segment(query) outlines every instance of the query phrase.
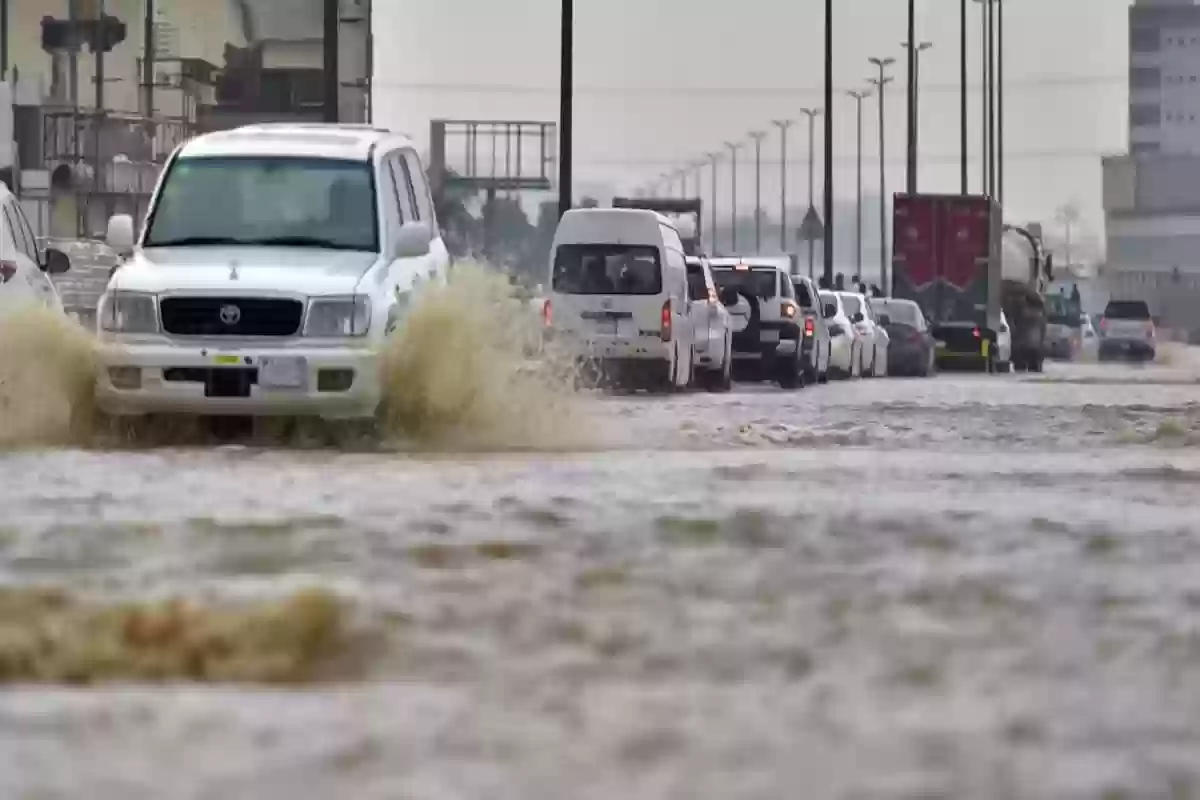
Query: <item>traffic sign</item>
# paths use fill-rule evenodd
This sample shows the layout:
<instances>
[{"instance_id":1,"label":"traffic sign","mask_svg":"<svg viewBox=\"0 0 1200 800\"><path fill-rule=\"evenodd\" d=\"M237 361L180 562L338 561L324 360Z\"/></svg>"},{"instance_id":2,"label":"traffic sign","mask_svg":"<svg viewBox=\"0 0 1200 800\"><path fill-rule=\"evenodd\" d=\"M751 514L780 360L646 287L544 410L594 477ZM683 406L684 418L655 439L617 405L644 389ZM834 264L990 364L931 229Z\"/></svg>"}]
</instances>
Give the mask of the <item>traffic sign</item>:
<instances>
[{"instance_id":1,"label":"traffic sign","mask_svg":"<svg viewBox=\"0 0 1200 800\"><path fill-rule=\"evenodd\" d=\"M798 232L798 237L801 241L810 242L822 241L825 236L825 227L816 209L810 206L802 222Z\"/></svg>"}]
</instances>

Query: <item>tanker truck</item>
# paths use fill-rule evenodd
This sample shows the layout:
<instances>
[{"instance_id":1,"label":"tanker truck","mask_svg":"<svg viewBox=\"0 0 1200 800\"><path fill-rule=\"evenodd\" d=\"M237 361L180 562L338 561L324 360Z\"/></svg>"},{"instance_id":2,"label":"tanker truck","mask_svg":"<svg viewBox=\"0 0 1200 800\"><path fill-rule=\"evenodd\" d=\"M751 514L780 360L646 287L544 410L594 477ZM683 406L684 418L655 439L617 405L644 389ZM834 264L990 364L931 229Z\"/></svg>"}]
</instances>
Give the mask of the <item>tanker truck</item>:
<instances>
[{"instance_id":1,"label":"tanker truck","mask_svg":"<svg viewBox=\"0 0 1200 800\"><path fill-rule=\"evenodd\" d=\"M1052 270L1049 254L1044 254L1040 239L1040 230L1005 224L1001 261L1001 304L1010 326L1013 368L1018 371L1041 372L1047 353L1047 314L1045 289Z\"/></svg>"},{"instance_id":2,"label":"tanker truck","mask_svg":"<svg viewBox=\"0 0 1200 800\"><path fill-rule=\"evenodd\" d=\"M1012 341L1012 366L1018 370L1041 371L1044 358L1045 318L1043 259L1039 239L1027 229L1003 225L1001 208L994 199L980 195L899 193L894 196L893 273L892 296L915 301L924 310L936 342L938 364L971 364L990 372L1004 365L998 362L996 346L1003 316L1008 319ZM1026 252L1005 240L1014 237L1025 242Z\"/></svg>"}]
</instances>

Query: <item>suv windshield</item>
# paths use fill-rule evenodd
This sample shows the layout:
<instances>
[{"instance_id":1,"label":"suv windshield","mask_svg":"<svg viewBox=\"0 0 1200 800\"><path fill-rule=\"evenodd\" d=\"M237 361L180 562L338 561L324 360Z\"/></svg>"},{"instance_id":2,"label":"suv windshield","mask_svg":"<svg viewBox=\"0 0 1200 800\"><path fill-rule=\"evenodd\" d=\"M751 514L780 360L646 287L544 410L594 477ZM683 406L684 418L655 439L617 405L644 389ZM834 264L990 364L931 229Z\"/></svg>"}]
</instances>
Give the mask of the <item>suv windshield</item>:
<instances>
[{"instance_id":1,"label":"suv windshield","mask_svg":"<svg viewBox=\"0 0 1200 800\"><path fill-rule=\"evenodd\" d=\"M565 294L600 295L653 295L662 291L662 276L658 249L652 246L611 245L607 244L588 244L584 245L561 245L556 249L552 283L553 290Z\"/></svg>"},{"instance_id":2,"label":"suv windshield","mask_svg":"<svg viewBox=\"0 0 1200 800\"><path fill-rule=\"evenodd\" d=\"M174 163L166 177L148 225L143 246L230 245L281 245L375 252L380 251L373 174L369 163L342 160L269 156L181 158Z\"/></svg>"},{"instance_id":3,"label":"suv windshield","mask_svg":"<svg viewBox=\"0 0 1200 800\"><path fill-rule=\"evenodd\" d=\"M1147 304L1142 301L1112 301L1106 307L1104 314L1105 318L1137 320L1142 321L1152 319Z\"/></svg>"},{"instance_id":4,"label":"suv windshield","mask_svg":"<svg viewBox=\"0 0 1200 800\"><path fill-rule=\"evenodd\" d=\"M727 267L712 268L713 279L719 290L731 288L743 291L759 299L767 300L778 296L778 271L773 269L761 269L737 270Z\"/></svg>"}]
</instances>

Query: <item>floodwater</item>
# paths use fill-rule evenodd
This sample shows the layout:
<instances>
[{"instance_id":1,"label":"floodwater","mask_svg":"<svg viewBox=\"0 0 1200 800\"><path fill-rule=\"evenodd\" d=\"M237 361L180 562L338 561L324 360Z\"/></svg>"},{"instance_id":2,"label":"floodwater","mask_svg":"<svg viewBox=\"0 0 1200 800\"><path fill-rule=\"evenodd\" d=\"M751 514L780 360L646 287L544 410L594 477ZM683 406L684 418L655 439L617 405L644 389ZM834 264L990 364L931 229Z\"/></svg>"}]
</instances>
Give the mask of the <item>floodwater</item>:
<instances>
[{"instance_id":1,"label":"floodwater","mask_svg":"<svg viewBox=\"0 0 1200 800\"><path fill-rule=\"evenodd\" d=\"M170 597L242 603L316 586L342 597L374 644L359 668L322 683L278 688L222 684L16 685L0 694L0 797L189 800L645 798L1182 798L1200 795L1200 366L1186 353L1167 366L1051 365L1044 376L944 375L932 380L868 380L791 392L742 386L730 394L588 399L571 419L594 437L585 449L486 455L245 447L19 450L0 456L0 583L62 587L93 602Z\"/></svg>"}]
</instances>

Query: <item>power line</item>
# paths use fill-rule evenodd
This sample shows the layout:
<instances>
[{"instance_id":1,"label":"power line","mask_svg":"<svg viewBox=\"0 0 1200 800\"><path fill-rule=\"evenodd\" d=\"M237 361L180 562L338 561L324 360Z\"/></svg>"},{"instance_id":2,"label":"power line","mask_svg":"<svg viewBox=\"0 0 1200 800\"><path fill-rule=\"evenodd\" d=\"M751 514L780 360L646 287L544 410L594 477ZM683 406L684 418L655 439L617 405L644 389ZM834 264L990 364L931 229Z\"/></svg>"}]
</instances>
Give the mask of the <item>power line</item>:
<instances>
[{"instance_id":1,"label":"power line","mask_svg":"<svg viewBox=\"0 0 1200 800\"><path fill-rule=\"evenodd\" d=\"M1097 159L1116 154L1117 150L1067 148L1052 150L1006 151L1006 160L1023 161L1043 161L1061 159ZM627 159L595 159L577 162L582 166L599 167L654 167L673 166L678 164L679 157L671 158ZM961 155L955 154L921 155L921 163L944 164L959 164ZM858 162L855 156L838 156L833 159L834 163L853 165ZM903 166L908 162L903 158L889 159L885 157L885 163L894 166ZM761 163L763 167L778 166L785 163L778 159L772 160L764 158ZM738 163L738 169L754 169L754 162L746 164ZM790 166L796 166L796 162L792 160L785 162Z\"/></svg>"},{"instance_id":2,"label":"power line","mask_svg":"<svg viewBox=\"0 0 1200 800\"><path fill-rule=\"evenodd\" d=\"M823 87L813 86L781 87L657 86L575 86L575 95L612 95L626 97L631 95L722 96L738 95L742 96L775 97L823 93ZM553 85L461 83L434 83L374 81L373 88L434 93L449 93L551 95L557 96L559 89ZM1005 91L1012 91L1063 88L1123 88L1128 86L1128 75L1049 75L1040 77L1023 79L1006 79ZM921 93L957 93L961 90L958 83L922 84ZM974 92L981 91L981 84L968 84L968 90ZM856 84L835 91L845 91L861 88Z\"/></svg>"}]
</instances>

